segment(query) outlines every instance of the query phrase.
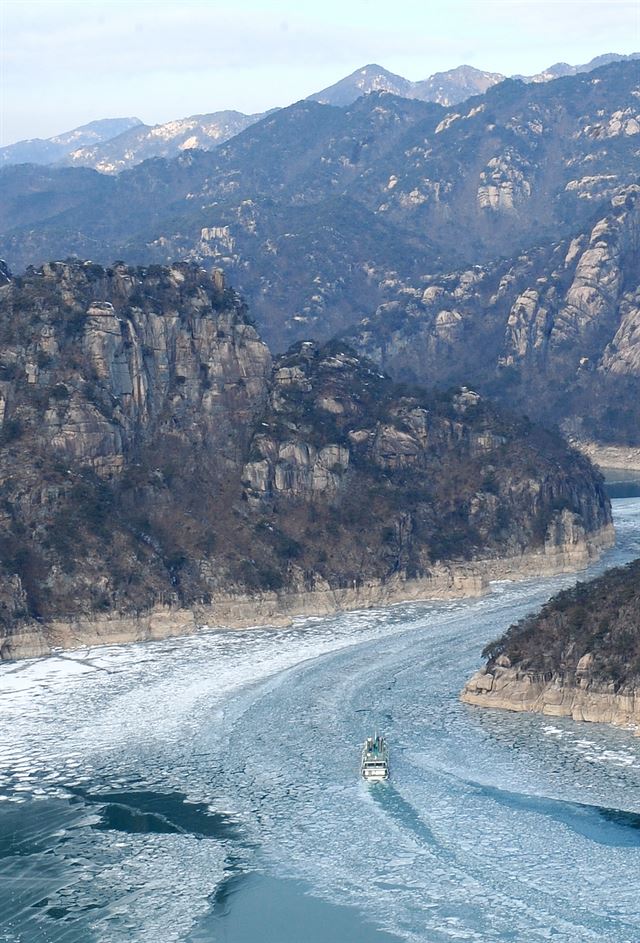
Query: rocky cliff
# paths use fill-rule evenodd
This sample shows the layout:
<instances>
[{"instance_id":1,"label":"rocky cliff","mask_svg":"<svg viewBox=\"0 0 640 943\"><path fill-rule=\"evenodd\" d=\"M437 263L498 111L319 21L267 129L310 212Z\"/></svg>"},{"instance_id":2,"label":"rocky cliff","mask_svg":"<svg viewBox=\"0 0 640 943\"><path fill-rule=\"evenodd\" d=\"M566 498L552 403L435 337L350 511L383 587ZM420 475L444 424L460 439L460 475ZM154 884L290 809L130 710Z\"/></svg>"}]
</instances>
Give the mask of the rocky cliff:
<instances>
[{"instance_id":1,"label":"rocky cliff","mask_svg":"<svg viewBox=\"0 0 640 943\"><path fill-rule=\"evenodd\" d=\"M404 299L385 304L353 334L354 345L398 378L444 385L467 378L479 388L548 423L560 422L566 433L579 442L638 447L640 388L640 187L634 184L617 190L606 207L582 232L511 259L424 279L410 291L405 286Z\"/></svg>"},{"instance_id":2,"label":"rocky cliff","mask_svg":"<svg viewBox=\"0 0 640 943\"><path fill-rule=\"evenodd\" d=\"M205 553L214 540L211 518L225 499L212 493L212 481L223 495L246 450L252 424L263 409L272 360L234 295L199 269L181 264L168 269L133 270L118 264L107 270L91 263L52 263L8 282L0 291L0 382L2 526L1 557L5 577L4 632L11 632L20 621L46 620L56 616L148 608L161 599L203 593L195 573L182 573L188 554Z\"/></svg>"},{"instance_id":3,"label":"rocky cliff","mask_svg":"<svg viewBox=\"0 0 640 943\"><path fill-rule=\"evenodd\" d=\"M470 389L435 395L396 384L342 344L302 343L274 363L235 292L225 288L222 277L188 264L137 269L118 263L106 269L91 262L57 262L6 280L0 291L0 478L1 644L5 657L46 651L49 645L162 633L204 621L242 623L350 605L368 605L406 597L481 591L488 576L550 571L582 565L612 539L609 507L597 472L557 436L498 412Z\"/></svg>"},{"instance_id":4,"label":"rocky cliff","mask_svg":"<svg viewBox=\"0 0 640 943\"><path fill-rule=\"evenodd\" d=\"M640 560L625 567L611 570L589 583L583 583L554 597L536 614L511 627L504 636L487 646L483 654L488 660L486 665L469 680L461 696L466 703L517 711L534 711L553 716L570 716L574 719L640 727Z\"/></svg>"}]
</instances>

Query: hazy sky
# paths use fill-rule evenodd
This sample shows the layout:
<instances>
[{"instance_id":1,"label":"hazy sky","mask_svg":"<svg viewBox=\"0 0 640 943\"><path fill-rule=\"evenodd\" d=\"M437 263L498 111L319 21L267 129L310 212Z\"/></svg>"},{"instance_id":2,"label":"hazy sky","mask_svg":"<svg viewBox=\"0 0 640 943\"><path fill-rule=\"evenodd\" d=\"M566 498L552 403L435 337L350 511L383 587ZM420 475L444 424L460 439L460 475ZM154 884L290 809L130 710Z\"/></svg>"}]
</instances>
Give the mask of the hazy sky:
<instances>
[{"instance_id":1,"label":"hazy sky","mask_svg":"<svg viewBox=\"0 0 640 943\"><path fill-rule=\"evenodd\" d=\"M0 0L0 143L61 132L100 117L134 115L149 123L230 108L250 113L293 102L332 83L364 64L375 62L414 81L463 63L507 74L534 73L555 62L582 63L604 52L627 53L640 50L640 0L541 0L325 0L303 4L298 0L208 0Z\"/></svg>"}]
</instances>

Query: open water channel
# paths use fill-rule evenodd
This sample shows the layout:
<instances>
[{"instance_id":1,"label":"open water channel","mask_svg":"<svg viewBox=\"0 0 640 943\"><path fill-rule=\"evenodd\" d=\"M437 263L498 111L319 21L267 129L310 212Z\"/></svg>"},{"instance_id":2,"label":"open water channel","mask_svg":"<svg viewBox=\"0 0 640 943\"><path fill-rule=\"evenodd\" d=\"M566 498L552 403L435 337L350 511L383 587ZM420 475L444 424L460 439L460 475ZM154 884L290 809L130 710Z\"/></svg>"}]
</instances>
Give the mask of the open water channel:
<instances>
[{"instance_id":1,"label":"open water channel","mask_svg":"<svg viewBox=\"0 0 640 943\"><path fill-rule=\"evenodd\" d=\"M99 648L0 666L0 942L5 943L318 943L488 941L636 943L640 938L640 738L625 730L472 708L457 701L462 684L478 665L482 646L575 577L495 584L493 595L477 600L403 605L300 622L289 629L205 632L195 637L150 644ZM618 544L590 574L640 555L640 497L614 499ZM391 745L392 781L367 787L358 777L359 744L375 727L386 732Z\"/></svg>"}]
</instances>

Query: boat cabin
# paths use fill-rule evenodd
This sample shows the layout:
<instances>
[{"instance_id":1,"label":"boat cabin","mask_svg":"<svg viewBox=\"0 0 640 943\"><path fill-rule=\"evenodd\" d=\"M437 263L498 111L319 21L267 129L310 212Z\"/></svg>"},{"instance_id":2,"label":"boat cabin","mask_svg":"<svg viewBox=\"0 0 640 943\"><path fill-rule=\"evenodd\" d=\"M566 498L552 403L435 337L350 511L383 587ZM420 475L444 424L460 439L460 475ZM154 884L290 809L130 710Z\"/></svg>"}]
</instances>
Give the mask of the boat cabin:
<instances>
[{"instance_id":1,"label":"boat cabin","mask_svg":"<svg viewBox=\"0 0 640 943\"><path fill-rule=\"evenodd\" d=\"M373 737L368 737L363 745L361 757L361 775L365 780L376 781L385 780L389 778L389 765L388 748L384 737L377 734Z\"/></svg>"}]
</instances>

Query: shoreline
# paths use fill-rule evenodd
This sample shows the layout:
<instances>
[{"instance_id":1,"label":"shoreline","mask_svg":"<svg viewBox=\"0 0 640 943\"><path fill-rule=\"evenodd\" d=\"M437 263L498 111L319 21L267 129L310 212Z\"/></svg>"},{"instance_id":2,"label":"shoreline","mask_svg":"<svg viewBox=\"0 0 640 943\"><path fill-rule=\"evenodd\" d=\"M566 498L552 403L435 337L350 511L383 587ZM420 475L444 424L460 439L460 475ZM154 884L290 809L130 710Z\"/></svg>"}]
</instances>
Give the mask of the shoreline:
<instances>
[{"instance_id":1,"label":"shoreline","mask_svg":"<svg viewBox=\"0 0 640 943\"><path fill-rule=\"evenodd\" d=\"M548 542L539 550L510 557L484 558L466 563L436 565L428 576L412 580L394 579L386 581L372 580L350 588L332 588L327 585L310 591L281 593L269 592L254 596L218 594L207 606L176 607L160 604L142 614L111 613L97 618L76 618L24 624L0 640L0 661L44 657L59 649L65 650L109 644L122 644L195 634L201 629L240 629L252 627L277 627L289 625L295 618L332 615L342 611L377 608L404 602L456 599L480 596L490 592L489 582L503 580L520 580L580 571L616 543L613 524L609 524L594 533L575 535L573 540L559 545Z\"/></svg>"},{"instance_id":2,"label":"shoreline","mask_svg":"<svg viewBox=\"0 0 640 943\"><path fill-rule=\"evenodd\" d=\"M628 446L609 446L594 442L575 439L569 437L568 441L575 448L587 457L602 470L608 468L632 471L640 471L640 448Z\"/></svg>"},{"instance_id":3,"label":"shoreline","mask_svg":"<svg viewBox=\"0 0 640 943\"><path fill-rule=\"evenodd\" d=\"M513 668L506 658L504 663L482 668L469 679L460 695L460 700L464 703L479 707L518 712L538 713L550 717L569 717L575 721L609 724L618 727L634 729L636 736L640 736L640 689L626 686L616 690L613 683L599 682L589 677L588 670L577 670L574 676L567 678L557 673L547 678Z\"/></svg>"}]
</instances>

